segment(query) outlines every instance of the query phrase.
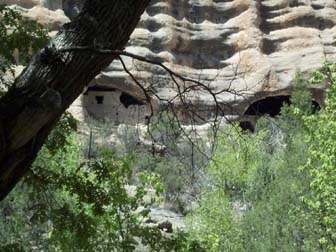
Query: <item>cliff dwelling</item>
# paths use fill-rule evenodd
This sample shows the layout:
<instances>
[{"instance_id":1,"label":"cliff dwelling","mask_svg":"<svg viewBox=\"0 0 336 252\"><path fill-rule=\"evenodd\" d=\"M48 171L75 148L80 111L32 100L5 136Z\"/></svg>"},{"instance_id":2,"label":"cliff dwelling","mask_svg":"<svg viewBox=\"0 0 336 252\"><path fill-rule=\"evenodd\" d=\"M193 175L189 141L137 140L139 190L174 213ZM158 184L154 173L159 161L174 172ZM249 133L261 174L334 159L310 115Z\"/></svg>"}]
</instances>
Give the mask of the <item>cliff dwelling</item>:
<instances>
[{"instance_id":1,"label":"cliff dwelling","mask_svg":"<svg viewBox=\"0 0 336 252\"><path fill-rule=\"evenodd\" d=\"M336 0L0 0L0 202L0 251L194 251L214 252L221 251L241 252L260 251L336 251L336 145Z\"/></svg>"},{"instance_id":2,"label":"cliff dwelling","mask_svg":"<svg viewBox=\"0 0 336 252\"><path fill-rule=\"evenodd\" d=\"M128 94L118 90L112 88L90 87L83 95L81 102L83 109L85 109L89 117L96 119L103 120L107 120L113 124L128 123L130 124L145 123L146 116L150 115L150 107L132 96Z\"/></svg>"},{"instance_id":3,"label":"cliff dwelling","mask_svg":"<svg viewBox=\"0 0 336 252\"><path fill-rule=\"evenodd\" d=\"M273 116L278 115L282 104L289 103L289 94L298 72L309 74L311 70L321 68L324 61L332 62L336 60L336 12L333 0L325 0L324 4L307 1L261 1L259 5L251 1L212 1L212 5L207 5L205 1L184 1L178 0L171 2L158 0L150 3L127 44L125 51L133 53L150 60L154 60L163 64L182 76L201 81L218 92L216 101L203 90L196 91L191 95L185 95L183 103L198 104L193 107L200 116L208 119L213 117L217 101L222 107L226 107L220 115L234 121L240 121L242 128L253 128L254 120L245 119L266 114ZM129 124L145 123L150 112L150 107L137 99L142 91L130 76L125 72L125 68L142 84L144 89L150 90L151 98L159 97L166 100L171 100L174 106L181 107L181 100L173 97L184 87L182 81L177 85L171 84L171 76L160 67L137 60L123 57L124 65L117 61L113 62L93 79L89 89L69 108L80 121L89 116L97 119L107 118L115 124ZM82 0L31 1L18 1L4 0L5 3L19 3L25 16L38 20L38 22L56 32L82 8ZM324 93L325 86L315 87L317 92ZM286 89L286 95L273 96ZM323 97L318 95L317 101L320 105ZM246 105L246 101L251 102L250 106ZM228 92L219 92L228 88ZM243 114L244 118L236 118ZM257 102L254 97L260 98ZM48 15L48 19L42 18Z\"/></svg>"}]
</instances>

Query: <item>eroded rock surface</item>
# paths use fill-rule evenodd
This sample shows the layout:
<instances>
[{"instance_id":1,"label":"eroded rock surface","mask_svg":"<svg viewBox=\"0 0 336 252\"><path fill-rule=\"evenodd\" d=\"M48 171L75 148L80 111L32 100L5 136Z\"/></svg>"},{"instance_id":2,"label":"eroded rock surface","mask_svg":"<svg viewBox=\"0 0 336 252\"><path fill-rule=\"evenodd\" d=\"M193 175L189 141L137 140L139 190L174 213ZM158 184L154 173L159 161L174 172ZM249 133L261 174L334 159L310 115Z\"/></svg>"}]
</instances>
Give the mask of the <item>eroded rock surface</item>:
<instances>
[{"instance_id":1,"label":"eroded rock surface","mask_svg":"<svg viewBox=\"0 0 336 252\"><path fill-rule=\"evenodd\" d=\"M268 96L289 95L296 73L300 71L306 73L321 66L324 61L336 61L336 1L332 0L231 0L220 1L204 0L172 0L168 1L154 0L148 8L133 35L126 50L152 59L161 61L175 71L190 78L212 81L203 81L213 90L219 91L227 88L234 92L224 92L217 96L217 101L221 102L223 107L230 107L225 113L242 115L251 103ZM147 85L152 85L157 95L161 97L173 97L176 93L176 88L173 88L163 71L154 66L126 59L127 66L137 78ZM126 91L139 98L143 97L142 92L125 73L119 63L115 62L93 80L96 85L116 88ZM211 95L201 92L187 97L205 117L212 117L215 100ZM323 103L323 87L312 88L314 96L318 103Z\"/></svg>"},{"instance_id":2,"label":"eroded rock surface","mask_svg":"<svg viewBox=\"0 0 336 252\"><path fill-rule=\"evenodd\" d=\"M183 76L203 80L213 92L228 89L232 92L222 92L217 97L217 102L220 102L226 115L243 115L250 103L269 96L289 95L297 71L307 73L313 69L320 68L324 60L336 61L336 0L330 0L153 0L141 20L130 40L126 50L161 62ZM92 83L93 91L88 90L86 95L76 101L74 108L78 111L89 111L89 114L96 114L112 118L127 122L129 115L119 116L129 112L136 114L140 111L148 111L149 107L140 103L130 104L126 107L116 98L120 94L126 94L143 103L146 99L142 89L137 86L124 70L120 62L116 61L98 75ZM124 58L126 66L143 85L150 88L155 94L151 96L157 110L162 104L158 97L168 99L177 94L177 90L163 70L155 66ZM194 92L186 97L204 117L209 118L213 115L215 101L211 95L205 92ZM13 3L29 8L37 5L41 8L48 8L55 14L58 8L65 8L65 3L60 1L16 0L2 0L0 2ZM323 87L312 87L315 100L321 104L323 100ZM106 96L106 104L99 102L97 96ZM145 122L147 113L140 115L140 121ZM178 108L180 100L176 99L175 104ZM116 96L113 102L108 99Z\"/></svg>"},{"instance_id":3,"label":"eroded rock surface","mask_svg":"<svg viewBox=\"0 0 336 252\"><path fill-rule=\"evenodd\" d=\"M61 2L58 4L55 3L58 1L54 1L53 4L46 4L46 1L40 0L0 0L0 4L7 4L11 6L21 13L24 17L35 20L41 24L45 27L51 32L59 30L64 24L70 21L70 20L64 13Z\"/></svg>"}]
</instances>

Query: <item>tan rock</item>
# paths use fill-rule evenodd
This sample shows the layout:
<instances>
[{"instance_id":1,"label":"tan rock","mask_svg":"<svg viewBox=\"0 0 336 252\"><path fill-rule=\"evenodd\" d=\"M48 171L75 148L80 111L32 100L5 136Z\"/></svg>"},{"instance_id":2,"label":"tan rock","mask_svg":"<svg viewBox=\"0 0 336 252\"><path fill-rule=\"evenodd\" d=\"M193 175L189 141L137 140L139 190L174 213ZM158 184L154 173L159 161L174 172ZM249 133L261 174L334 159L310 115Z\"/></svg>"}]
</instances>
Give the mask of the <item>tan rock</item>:
<instances>
[{"instance_id":1,"label":"tan rock","mask_svg":"<svg viewBox=\"0 0 336 252\"><path fill-rule=\"evenodd\" d=\"M1 4L12 5L16 5L26 8L31 8L35 6L40 4L40 0L1 0L0 3Z\"/></svg>"},{"instance_id":2,"label":"tan rock","mask_svg":"<svg viewBox=\"0 0 336 252\"><path fill-rule=\"evenodd\" d=\"M41 6L36 6L30 9L18 8L15 9L19 10L24 17L35 20L51 31L55 30L59 30L65 23L70 22L69 18L66 17L63 11L63 10L60 9L53 11Z\"/></svg>"},{"instance_id":3,"label":"tan rock","mask_svg":"<svg viewBox=\"0 0 336 252\"><path fill-rule=\"evenodd\" d=\"M229 87L233 92L222 92L217 98L221 103L225 116L232 114L234 119L245 112L250 103L269 96L280 95L290 95L293 81L298 71L306 73L321 67L324 60L332 61L336 60L336 0L330 0L229 0L223 1L201 0L153 0L142 17L128 44L126 50L154 60L159 60L181 75L207 82L212 90L219 91ZM143 92L124 71L121 64L117 60L97 76L90 85L106 89L106 97L109 103L97 108L97 104L82 104L87 111L98 111L102 117L120 118L120 114L116 115L118 106L122 108L123 118L127 121L132 113L144 110L148 112L148 106L130 109L123 107L119 100L121 94L125 93L141 101L145 101ZM124 58L127 67L145 87L151 87L156 97L171 99L177 94L177 89L163 70L155 66ZM43 6L54 10L49 1L42 2L30 0L9 2L32 7L34 3L41 5L26 12L31 18L35 18L45 25L54 29L67 21L61 12L46 10ZM213 115L215 102L212 96L203 92L192 92L185 97L209 119ZM323 87L313 88L316 101L321 103ZM95 101L96 91L89 91L90 101ZM181 105L180 99L172 99L177 108Z\"/></svg>"}]
</instances>

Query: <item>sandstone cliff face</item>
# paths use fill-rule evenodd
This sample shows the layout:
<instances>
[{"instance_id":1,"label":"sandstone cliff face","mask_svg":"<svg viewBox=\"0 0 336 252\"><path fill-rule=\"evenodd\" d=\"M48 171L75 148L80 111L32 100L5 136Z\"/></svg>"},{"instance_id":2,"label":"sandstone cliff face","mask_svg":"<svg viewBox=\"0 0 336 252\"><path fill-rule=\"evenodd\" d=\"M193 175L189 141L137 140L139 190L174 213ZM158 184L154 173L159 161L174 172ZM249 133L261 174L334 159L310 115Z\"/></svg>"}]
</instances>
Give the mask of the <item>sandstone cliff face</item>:
<instances>
[{"instance_id":1,"label":"sandstone cliff face","mask_svg":"<svg viewBox=\"0 0 336 252\"><path fill-rule=\"evenodd\" d=\"M227 88L235 92L225 92L217 96L223 107L229 107L224 113L236 115L242 115L247 109L249 104L266 97L273 96L284 96L289 95L293 81L298 71L306 73L313 69L320 68L324 60L331 61L336 61L336 0L227 0L223 1L205 0L172 0L168 1L154 0L147 10L133 35L126 50L153 59L159 59L172 69L185 76L196 79L200 79L209 84L212 90L220 91ZM172 97L177 91L169 82L166 75L156 67L129 60L127 65L142 82L155 87L155 92L161 97ZM131 94L140 98L142 93L125 73L119 63L116 62L94 79L94 85L118 88L123 87ZM201 92L187 97L196 105L199 113L206 117L211 117L214 107L215 100L208 94ZM319 87L312 90L315 98L320 105L323 101L323 93Z\"/></svg>"},{"instance_id":2,"label":"sandstone cliff face","mask_svg":"<svg viewBox=\"0 0 336 252\"><path fill-rule=\"evenodd\" d=\"M224 112L229 115L242 115L253 102L269 96L289 96L294 77L298 71L305 72L321 67L323 60L336 61L336 0L153 0L132 36L126 50L152 59L159 60L175 71L190 78L199 79L208 84L212 90L219 91L227 88L233 92L222 92L217 99L223 106L229 108ZM120 62L115 62L94 79L91 85L95 93L89 91L75 103L74 109L87 111L91 114L104 110L103 116L114 117L124 113L148 110L148 106L130 102L128 106L114 98L125 93L137 101L145 99L142 91L124 71ZM176 88L170 81L166 73L157 67L125 58L127 68L146 86L150 86L154 93L153 99L158 105L157 96L168 99L176 94ZM215 103L212 97L204 92L194 92L186 97L207 117L211 117ZM23 0L1 0L0 2L15 3L28 8L38 5L38 8L48 8L45 15L51 16L48 11L55 13L65 6L61 1ZM323 87L312 88L316 101L321 104L323 100ZM106 104L97 102L98 97L107 93L114 99ZM70 9L79 5L70 4L66 12L70 13ZM176 106L180 103L176 99Z\"/></svg>"},{"instance_id":3,"label":"sandstone cliff face","mask_svg":"<svg viewBox=\"0 0 336 252\"><path fill-rule=\"evenodd\" d=\"M54 32L60 29L62 25L70 21L68 17L64 13L62 9L62 0L0 0L0 4L5 4L10 5L17 9L23 16L37 21L45 27L51 32Z\"/></svg>"}]
</instances>

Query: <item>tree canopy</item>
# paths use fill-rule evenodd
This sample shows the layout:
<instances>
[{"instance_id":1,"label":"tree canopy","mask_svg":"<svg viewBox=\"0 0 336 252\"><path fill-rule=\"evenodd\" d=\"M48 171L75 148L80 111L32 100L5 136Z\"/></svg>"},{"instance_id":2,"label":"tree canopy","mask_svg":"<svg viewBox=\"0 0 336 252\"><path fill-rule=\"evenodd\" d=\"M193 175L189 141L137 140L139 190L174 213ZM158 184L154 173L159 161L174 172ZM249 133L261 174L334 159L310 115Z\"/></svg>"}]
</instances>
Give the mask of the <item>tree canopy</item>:
<instances>
[{"instance_id":1,"label":"tree canopy","mask_svg":"<svg viewBox=\"0 0 336 252\"><path fill-rule=\"evenodd\" d=\"M117 56L110 54L102 54L92 51L61 51L73 47L84 46L95 48L103 48L113 50L122 50L126 44L131 34L150 0L118 0L114 1L106 0L95 1L87 0L84 4L82 11L71 23L66 24L56 36L41 50L37 53L19 77L0 100L0 199L3 199L27 171L50 132L63 113L80 94L84 88L99 72L110 64Z\"/></svg>"}]
</instances>

